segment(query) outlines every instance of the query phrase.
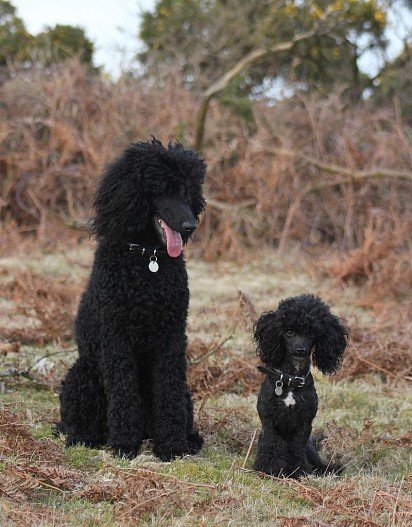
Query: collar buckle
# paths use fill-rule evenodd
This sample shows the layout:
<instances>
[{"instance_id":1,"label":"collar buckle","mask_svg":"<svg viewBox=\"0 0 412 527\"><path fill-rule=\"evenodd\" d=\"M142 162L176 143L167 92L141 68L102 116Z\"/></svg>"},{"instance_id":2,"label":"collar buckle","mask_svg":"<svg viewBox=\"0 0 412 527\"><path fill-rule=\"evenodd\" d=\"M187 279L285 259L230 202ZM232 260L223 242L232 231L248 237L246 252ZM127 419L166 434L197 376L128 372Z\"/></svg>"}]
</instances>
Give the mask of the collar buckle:
<instances>
[{"instance_id":1,"label":"collar buckle","mask_svg":"<svg viewBox=\"0 0 412 527\"><path fill-rule=\"evenodd\" d=\"M266 366L262 365L258 365L257 368L263 373L269 376L276 381L276 387L280 389L279 382L283 387L285 376L288 387L302 388L305 386L307 378L309 377L310 372L310 368L305 376L293 376L276 369L271 369Z\"/></svg>"},{"instance_id":2,"label":"collar buckle","mask_svg":"<svg viewBox=\"0 0 412 527\"><path fill-rule=\"evenodd\" d=\"M162 248L161 246L147 247L140 245L141 244L127 242L128 247L130 252L135 252L140 256L144 256L150 252L153 252L152 256L159 256L159 254L167 254L167 251Z\"/></svg>"},{"instance_id":3,"label":"collar buckle","mask_svg":"<svg viewBox=\"0 0 412 527\"><path fill-rule=\"evenodd\" d=\"M297 387L300 388L304 387L306 379L304 377L296 376L294 378L298 383Z\"/></svg>"},{"instance_id":4,"label":"collar buckle","mask_svg":"<svg viewBox=\"0 0 412 527\"><path fill-rule=\"evenodd\" d=\"M131 251L133 251L138 248L143 250L142 251L142 255L144 254L145 250L145 248L143 248L138 244L132 243L128 243L130 252Z\"/></svg>"}]
</instances>

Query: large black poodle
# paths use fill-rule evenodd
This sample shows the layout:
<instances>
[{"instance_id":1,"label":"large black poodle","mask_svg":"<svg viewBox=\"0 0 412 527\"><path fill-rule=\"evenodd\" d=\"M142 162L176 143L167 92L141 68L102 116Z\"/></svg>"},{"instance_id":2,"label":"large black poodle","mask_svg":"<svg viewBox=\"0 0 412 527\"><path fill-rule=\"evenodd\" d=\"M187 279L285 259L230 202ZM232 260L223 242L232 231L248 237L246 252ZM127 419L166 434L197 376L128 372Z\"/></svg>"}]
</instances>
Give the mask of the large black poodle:
<instances>
[{"instance_id":1,"label":"large black poodle","mask_svg":"<svg viewBox=\"0 0 412 527\"><path fill-rule=\"evenodd\" d=\"M319 441L311 438L312 422L317 412L318 400L311 371L311 361L324 374L332 374L339 368L347 342L347 330L330 311L328 306L319 298L309 294L305 294L280 301L277 311L265 312L255 324L254 333L258 354L263 364L259 369L267 375L262 384L258 399L258 411L262 424L262 430L259 437L257 456L254 465L255 470L272 475L296 478L309 474L323 474L341 471L337 465L325 464L318 455Z\"/></svg>"},{"instance_id":2,"label":"large black poodle","mask_svg":"<svg viewBox=\"0 0 412 527\"><path fill-rule=\"evenodd\" d=\"M90 227L99 241L89 282L81 300L75 324L75 331L79 357L67 374L62 386L60 430L67 435L67 445L82 444L92 447L110 445L118 455L132 457L136 455L144 439L153 439L154 453L163 460L198 452L204 442L193 425L193 407L187 384L185 355L187 340L185 333L189 299L188 279L182 250L197 226L199 216L205 205L202 189L206 167L203 161L195 152L185 149L178 143L164 147L158 140L131 144L118 159L105 170L94 200L95 216Z\"/></svg>"}]
</instances>

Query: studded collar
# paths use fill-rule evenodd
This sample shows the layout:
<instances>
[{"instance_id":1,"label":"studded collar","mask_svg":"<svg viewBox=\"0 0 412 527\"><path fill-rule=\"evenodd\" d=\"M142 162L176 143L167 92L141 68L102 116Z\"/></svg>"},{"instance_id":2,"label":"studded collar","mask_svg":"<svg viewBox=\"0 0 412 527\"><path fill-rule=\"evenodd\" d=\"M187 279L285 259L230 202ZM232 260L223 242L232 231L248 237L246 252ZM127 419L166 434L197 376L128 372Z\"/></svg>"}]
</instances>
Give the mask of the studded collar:
<instances>
[{"instance_id":1,"label":"studded collar","mask_svg":"<svg viewBox=\"0 0 412 527\"><path fill-rule=\"evenodd\" d=\"M144 256L163 255L167 255L167 252L162 245L152 246L144 246L140 244L132 243L127 243L130 252L132 252L139 256Z\"/></svg>"},{"instance_id":2,"label":"studded collar","mask_svg":"<svg viewBox=\"0 0 412 527\"><path fill-rule=\"evenodd\" d=\"M309 376L311 371L310 366L305 376L294 376L280 370L274 368L272 369L266 366L262 365L257 365L258 370L267 375L276 381L276 385L282 388L284 385L291 388L302 388L304 387Z\"/></svg>"}]
</instances>

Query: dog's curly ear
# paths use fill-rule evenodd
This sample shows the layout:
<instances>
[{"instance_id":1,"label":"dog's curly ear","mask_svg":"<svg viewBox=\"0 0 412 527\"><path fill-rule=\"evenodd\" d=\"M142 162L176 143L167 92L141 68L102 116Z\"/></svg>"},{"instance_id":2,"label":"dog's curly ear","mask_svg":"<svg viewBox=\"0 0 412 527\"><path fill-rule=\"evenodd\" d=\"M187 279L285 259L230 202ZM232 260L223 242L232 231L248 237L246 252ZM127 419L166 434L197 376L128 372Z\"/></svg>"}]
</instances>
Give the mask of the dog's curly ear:
<instances>
[{"instance_id":1,"label":"dog's curly ear","mask_svg":"<svg viewBox=\"0 0 412 527\"><path fill-rule=\"evenodd\" d=\"M202 186L204 182L207 167L203 159L198 156L196 152L190 151L191 166L189 168L190 175L189 178L191 185L190 200L191 198L190 206L197 220L198 220L200 215L205 209L206 203L203 193Z\"/></svg>"},{"instance_id":2,"label":"dog's curly ear","mask_svg":"<svg viewBox=\"0 0 412 527\"><path fill-rule=\"evenodd\" d=\"M145 227L150 212L148 202L143 192L143 184L140 174L134 169L131 156L128 149L116 160L107 167L96 191L93 203L95 214L90 223L90 232L98 238L105 238L114 240L125 239Z\"/></svg>"},{"instance_id":3,"label":"dog's curly ear","mask_svg":"<svg viewBox=\"0 0 412 527\"><path fill-rule=\"evenodd\" d=\"M315 339L313 358L313 363L322 373L326 375L335 373L339 368L343 358L343 354L348 344L348 331L335 315L330 314L322 322L323 330L322 334Z\"/></svg>"},{"instance_id":4,"label":"dog's curly ear","mask_svg":"<svg viewBox=\"0 0 412 527\"><path fill-rule=\"evenodd\" d=\"M199 218L200 214L204 211L206 204L202 191L202 188L200 184L196 184L193 188L193 192L191 200L191 208L197 220L199 220Z\"/></svg>"},{"instance_id":5,"label":"dog's curly ear","mask_svg":"<svg viewBox=\"0 0 412 527\"><path fill-rule=\"evenodd\" d=\"M269 364L275 367L283 360L285 351L283 345L283 341L280 330L278 317L276 312L273 311L269 312L263 313L254 326L253 338L257 345L257 354L263 363Z\"/></svg>"}]
</instances>

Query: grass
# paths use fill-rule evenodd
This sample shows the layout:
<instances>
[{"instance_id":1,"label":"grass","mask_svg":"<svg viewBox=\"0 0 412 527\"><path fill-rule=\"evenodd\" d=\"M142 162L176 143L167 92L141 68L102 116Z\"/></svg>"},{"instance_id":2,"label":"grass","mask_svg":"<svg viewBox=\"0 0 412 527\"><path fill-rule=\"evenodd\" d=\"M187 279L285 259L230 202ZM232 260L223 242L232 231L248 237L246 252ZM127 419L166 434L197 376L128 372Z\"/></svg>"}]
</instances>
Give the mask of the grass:
<instances>
[{"instance_id":1,"label":"grass","mask_svg":"<svg viewBox=\"0 0 412 527\"><path fill-rule=\"evenodd\" d=\"M0 428L0 526L38 526L115 527L123 525L200 527L229 526L266 526L298 527L306 525L358 525L363 527L408 525L411 462L410 449L411 398L404 383L387 380L377 373L335 383L316 375L320 406L313 428L325 430L328 453L342 453L346 471L341 478L306 478L298 482L259 476L251 470L256 441L248 460L246 454L259 421L256 412L256 389L247 394L232 388L206 396L196 393L197 420L206 440L205 447L199 455L161 464L152 454L150 445L145 445L140 455L131 461L114 458L108 450L90 450L83 447L63 448L63 438L54 438L51 424L58 419L57 381L74 358L72 342L59 343L54 341L44 346L32 344L21 346L19 352L2 356L0 369L31 364L37 357L62 350L67 352L46 358L47 367L41 378L47 386L38 386L26 380L6 379L6 391L0 395L0 401L27 429L33 439L19 447L8 434L6 426ZM320 294L350 324L361 324L368 328L374 325L374 312L355 305L358 292L356 287L339 287L330 279L321 279L313 270L313 262L296 252L281 260L272 252L263 252L239 266L226 261L211 264L190 259L191 306L188 327L190 341L199 338L209 344L225 341L225 368L231 369L230 357L254 362L253 346L250 337L253 314L275 307L281 298L303 292ZM83 247L76 253L40 254L0 260L0 269L40 272L52 278L68 278L82 284L86 278L91 257L90 248ZM0 299L3 310L2 325L21 323L32 313L20 313L20 302ZM239 290L252 307L248 311L239 303Z\"/></svg>"}]
</instances>

